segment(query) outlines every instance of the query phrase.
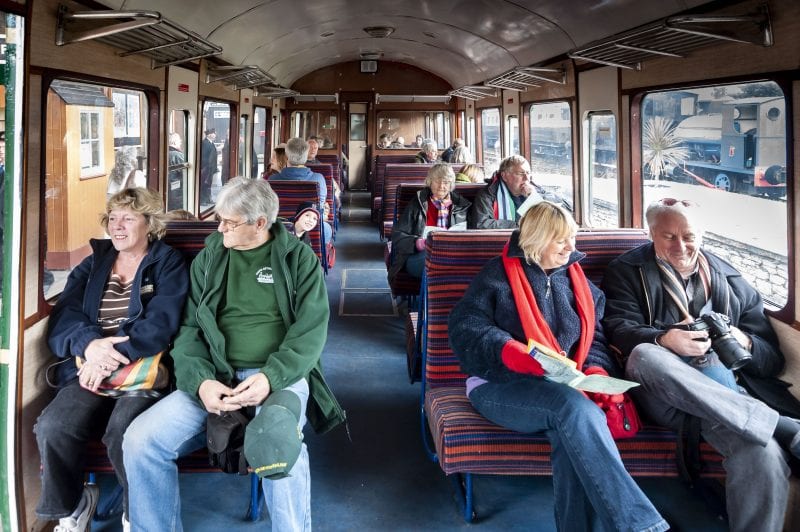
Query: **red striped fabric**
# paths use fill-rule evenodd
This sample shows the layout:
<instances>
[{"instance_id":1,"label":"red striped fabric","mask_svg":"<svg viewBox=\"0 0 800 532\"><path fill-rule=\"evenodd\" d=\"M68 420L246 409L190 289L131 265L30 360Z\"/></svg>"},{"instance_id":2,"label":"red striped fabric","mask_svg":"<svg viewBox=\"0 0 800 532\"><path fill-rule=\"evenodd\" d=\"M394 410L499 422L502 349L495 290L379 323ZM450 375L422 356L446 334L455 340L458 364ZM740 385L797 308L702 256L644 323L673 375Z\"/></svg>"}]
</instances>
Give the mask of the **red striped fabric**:
<instances>
[{"instance_id":1,"label":"red striped fabric","mask_svg":"<svg viewBox=\"0 0 800 532\"><path fill-rule=\"evenodd\" d=\"M522 475L551 475L550 446L544 436L517 433L492 424L474 410L465 394L465 376L449 345L447 321L453 306L460 300L472 279L489 259L500 254L512 231L435 232L428 238L426 263L427 279L422 330L425 360L423 368L426 386L424 407L440 464L445 473L476 473ZM673 432L655 427L646 427L635 438L616 442L624 463L631 474L636 476L665 477L678 477L676 462L676 436ZM649 241L644 230L581 230L576 239L577 249L587 254L581 264L588 278L599 285L607 264L622 252ZM700 448L703 465L701 476L723 478L724 474L720 455L704 443Z\"/></svg>"}]
</instances>

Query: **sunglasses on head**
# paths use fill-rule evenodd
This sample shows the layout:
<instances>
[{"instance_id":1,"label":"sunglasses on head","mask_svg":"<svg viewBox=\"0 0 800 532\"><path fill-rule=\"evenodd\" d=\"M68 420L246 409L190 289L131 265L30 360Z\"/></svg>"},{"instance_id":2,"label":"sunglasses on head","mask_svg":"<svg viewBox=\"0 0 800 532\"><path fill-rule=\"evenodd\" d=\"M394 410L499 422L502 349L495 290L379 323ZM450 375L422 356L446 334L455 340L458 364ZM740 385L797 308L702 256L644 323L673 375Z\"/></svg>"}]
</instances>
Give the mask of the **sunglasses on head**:
<instances>
[{"instance_id":1,"label":"sunglasses on head","mask_svg":"<svg viewBox=\"0 0 800 532\"><path fill-rule=\"evenodd\" d=\"M679 203L686 207L690 207L697 206L697 204L690 200L680 200L672 198L662 198L658 202L666 206L673 206Z\"/></svg>"}]
</instances>

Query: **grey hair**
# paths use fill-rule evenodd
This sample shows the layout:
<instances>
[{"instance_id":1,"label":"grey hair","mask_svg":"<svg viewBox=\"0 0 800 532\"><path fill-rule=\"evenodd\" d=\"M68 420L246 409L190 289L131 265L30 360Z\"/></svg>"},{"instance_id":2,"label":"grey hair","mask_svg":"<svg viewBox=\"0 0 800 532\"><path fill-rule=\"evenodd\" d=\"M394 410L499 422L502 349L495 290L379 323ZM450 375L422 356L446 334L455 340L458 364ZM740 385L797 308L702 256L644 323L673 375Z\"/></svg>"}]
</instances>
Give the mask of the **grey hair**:
<instances>
[{"instance_id":1,"label":"grey hair","mask_svg":"<svg viewBox=\"0 0 800 532\"><path fill-rule=\"evenodd\" d=\"M445 179L451 182L451 190L455 188L455 175L451 166L446 163L435 163L429 170L425 181L425 185L430 188L434 180Z\"/></svg>"},{"instance_id":2,"label":"grey hair","mask_svg":"<svg viewBox=\"0 0 800 532\"><path fill-rule=\"evenodd\" d=\"M528 161L524 157L520 155L512 155L501 161L499 166L498 173L502 174L502 173L510 170L514 166L519 166L528 165Z\"/></svg>"},{"instance_id":3,"label":"grey hair","mask_svg":"<svg viewBox=\"0 0 800 532\"><path fill-rule=\"evenodd\" d=\"M215 208L216 213L236 214L242 216L249 225L255 223L259 217L264 217L267 221L267 227L271 227L276 221L279 208L279 198L267 181L260 179L252 179L245 177L239 176L231 179L220 189Z\"/></svg>"},{"instance_id":4,"label":"grey hair","mask_svg":"<svg viewBox=\"0 0 800 532\"><path fill-rule=\"evenodd\" d=\"M434 152L438 151L437 143L433 140L428 138L423 140L421 146L422 151L426 152Z\"/></svg>"},{"instance_id":5,"label":"grey hair","mask_svg":"<svg viewBox=\"0 0 800 532\"><path fill-rule=\"evenodd\" d=\"M663 200L657 200L649 205L645 212L645 219L652 237L652 232L657 223L658 218L667 213L674 213L679 215L688 221L692 228L701 238L705 231L704 225L700 221L697 215L699 213L698 204L686 200L678 200L674 204L670 205L663 203ZM689 205L683 204L686 201Z\"/></svg>"},{"instance_id":6,"label":"grey hair","mask_svg":"<svg viewBox=\"0 0 800 532\"><path fill-rule=\"evenodd\" d=\"M309 147L306 141L298 137L296 137L291 139L286 143L285 150L289 165L294 166L299 166L306 163Z\"/></svg>"},{"instance_id":7,"label":"grey hair","mask_svg":"<svg viewBox=\"0 0 800 532\"><path fill-rule=\"evenodd\" d=\"M180 147L182 143L182 139L179 133L175 132L174 132L169 135L169 138L168 145L176 148Z\"/></svg>"}]
</instances>

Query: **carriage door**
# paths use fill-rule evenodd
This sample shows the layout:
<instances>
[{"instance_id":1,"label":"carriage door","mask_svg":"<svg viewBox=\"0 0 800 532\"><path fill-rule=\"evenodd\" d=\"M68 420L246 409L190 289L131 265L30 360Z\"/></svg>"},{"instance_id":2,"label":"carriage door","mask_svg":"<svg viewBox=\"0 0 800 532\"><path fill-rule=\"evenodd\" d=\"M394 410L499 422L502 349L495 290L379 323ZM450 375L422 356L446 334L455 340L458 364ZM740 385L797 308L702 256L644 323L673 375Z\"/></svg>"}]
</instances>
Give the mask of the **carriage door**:
<instances>
[{"instance_id":1,"label":"carriage door","mask_svg":"<svg viewBox=\"0 0 800 532\"><path fill-rule=\"evenodd\" d=\"M183 68L171 66L169 70L169 75L167 103L169 108L167 129L168 133L168 144L166 161L167 167L165 193L165 202L168 211L181 209L191 210L196 192L195 168L191 161L195 161L196 131L196 117L198 86L198 73Z\"/></svg>"},{"instance_id":2,"label":"carriage door","mask_svg":"<svg viewBox=\"0 0 800 532\"><path fill-rule=\"evenodd\" d=\"M349 181L348 187L351 189L361 189L365 188L366 180L367 158L367 103L349 103L348 152L349 160L348 177Z\"/></svg>"}]
</instances>

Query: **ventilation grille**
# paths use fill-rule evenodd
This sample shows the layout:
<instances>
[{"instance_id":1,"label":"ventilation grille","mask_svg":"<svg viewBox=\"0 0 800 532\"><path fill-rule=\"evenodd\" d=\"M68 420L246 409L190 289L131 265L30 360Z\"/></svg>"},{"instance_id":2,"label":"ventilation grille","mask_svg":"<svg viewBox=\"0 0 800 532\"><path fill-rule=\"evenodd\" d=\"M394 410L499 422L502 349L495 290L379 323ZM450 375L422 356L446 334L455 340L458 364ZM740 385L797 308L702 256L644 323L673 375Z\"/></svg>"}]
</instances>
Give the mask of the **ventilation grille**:
<instances>
[{"instance_id":1,"label":"ventilation grille","mask_svg":"<svg viewBox=\"0 0 800 532\"><path fill-rule=\"evenodd\" d=\"M59 9L56 33L56 44L60 46L88 40L97 40L121 50L118 55L123 56L138 54L151 58L152 68L162 67L220 54L223 49L192 32L162 17L160 13L155 11L89 11L69 12L65 5L61 5Z\"/></svg>"},{"instance_id":2,"label":"ventilation grille","mask_svg":"<svg viewBox=\"0 0 800 532\"><path fill-rule=\"evenodd\" d=\"M755 13L744 15L697 15L669 17L658 23L640 28L587 46L569 53L571 58L622 68L639 70L643 61L659 57L684 57L691 51L721 40L770 46L773 42L771 23L767 6L762 4Z\"/></svg>"}]
</instances>

